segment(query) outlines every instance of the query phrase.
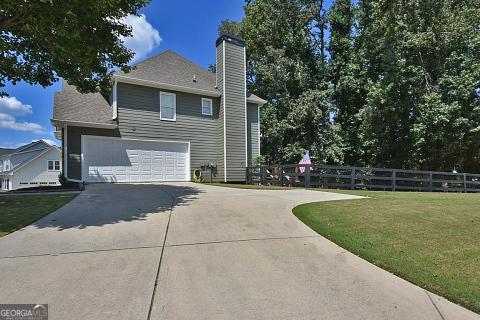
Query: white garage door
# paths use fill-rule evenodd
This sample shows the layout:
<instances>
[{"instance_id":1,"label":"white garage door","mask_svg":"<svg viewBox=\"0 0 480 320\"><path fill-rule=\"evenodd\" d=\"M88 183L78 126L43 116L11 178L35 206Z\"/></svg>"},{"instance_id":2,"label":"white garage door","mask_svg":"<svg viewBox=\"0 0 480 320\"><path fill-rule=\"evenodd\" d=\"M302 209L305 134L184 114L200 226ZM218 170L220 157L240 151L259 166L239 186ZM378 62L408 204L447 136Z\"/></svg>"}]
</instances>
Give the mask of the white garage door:
<instances>
[{"instance_id":1,"label":"white garage door","mask_svg":"<svg viewBox=\"0 0 480 320\"><path fill-rule=\"evenodd\" d=\"M189 180L189 148L188 143L179 143L131 140L82 135L82 152L83 156L82 175L84 181L91 182L140 182L163 181L184 181Z\"/></svg>"}]
</instances>

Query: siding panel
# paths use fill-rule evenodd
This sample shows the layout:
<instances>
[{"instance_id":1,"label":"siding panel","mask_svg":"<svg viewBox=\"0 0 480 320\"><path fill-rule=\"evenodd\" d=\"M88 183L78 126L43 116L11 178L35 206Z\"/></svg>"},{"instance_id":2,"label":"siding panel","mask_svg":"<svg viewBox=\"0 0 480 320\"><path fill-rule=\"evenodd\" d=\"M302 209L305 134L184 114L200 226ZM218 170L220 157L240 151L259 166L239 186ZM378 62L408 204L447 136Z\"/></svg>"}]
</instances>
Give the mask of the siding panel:
<instances>
[{"instance_id":1,"label":"siding panel","mask_svg":"<svg viewBox=\"0 0 480 320\"><path fill-rule=\"evenodd\" d=\"M248 159L248 164L251 165L253 160L260 155L260 149L259 140L260 136L259 125L258 112L259 107L254 104L248 103L247 108L247 135L248 139L247 143Z\"/></svg>"},{"instance_id":2,"label":"siding panel","mask_svg":"<svg viewBox=\"0 0 480 320\"><path fill-rule=\"evenodd\" d=\"M68 127L67 130L67 162L68 166L67 171L68 178L72 179L81 180L81 156L82 152L81 147L81 135L87 135L106 136L119 137L119 133L118 130L99 129L93 128L72 127Z\"/></svg>"},{"instance_id":3,"label":"siding panel","mask_svg":"<svg viewBox=\"0 0 480 320\"><path fill-rule=\"evenodd\" d=\"M218 167L214 178L219 181L224 176L217 174L224 169L218 157L219 149L219 130L220 98L212 99L213 109L212 116L201 115L201 100L203 96L186 93L174 92L176 96L176 121L170 121L160 120L159 100L160 90L153 88L121 83L118 87L118 110L119 132L122 137L128 138L179 141L190 142L191 170L196 169L207 163L215 163Z\"/></svg>"},{"instance_id":4,"label":"siding panel","mask_svg":"<svg viewBox=\"0 0 480 320\"><path fill-rule=\"evenodd\" d=\"M246 119L245 100L246 96L244 62L245 64L244 48L237 45L225 41L225 90L224 95L226 102L225 108L226 116L226 147L227 151L226 155L227 177L227 181L245 181L246 153L246 140L245 123Z\"/></svg>"}]
</instances>

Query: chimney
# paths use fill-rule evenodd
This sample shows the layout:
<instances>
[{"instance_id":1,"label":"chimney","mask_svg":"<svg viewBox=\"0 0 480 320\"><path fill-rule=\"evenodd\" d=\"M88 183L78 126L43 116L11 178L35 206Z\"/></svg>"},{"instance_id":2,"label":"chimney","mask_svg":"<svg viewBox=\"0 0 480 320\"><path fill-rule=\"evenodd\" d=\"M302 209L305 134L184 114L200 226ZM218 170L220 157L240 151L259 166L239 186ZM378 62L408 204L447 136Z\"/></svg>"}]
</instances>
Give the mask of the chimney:
<instances>
[{"instance_id":1,"label":"chimney","mask_svg":"<svg viewBox=\"0 0 480 320\"><path fill-rule=\"evenodd\" d=\"M221 35L216 42L216 72L217 88L222 93L219 117L221 141L219 145L224 147L220 149L218 163L222 163L224 168L218 168L218 174L223 175L224 182L245 181L245 168L247 165L246 104L245 44L242 39L228 35Z\"/></svg>"}]
</instances>

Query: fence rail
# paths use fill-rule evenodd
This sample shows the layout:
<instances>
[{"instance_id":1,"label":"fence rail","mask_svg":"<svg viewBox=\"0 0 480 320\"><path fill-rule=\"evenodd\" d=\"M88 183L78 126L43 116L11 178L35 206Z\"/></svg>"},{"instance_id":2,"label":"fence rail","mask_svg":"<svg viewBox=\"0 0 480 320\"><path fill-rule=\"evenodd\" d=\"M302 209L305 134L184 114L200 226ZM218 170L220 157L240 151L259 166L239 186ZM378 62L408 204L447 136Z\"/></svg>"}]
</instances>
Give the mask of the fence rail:
<instances>
[{"instance_id":1,"label":"fence rail","mask_svg":"<svg viewBox=\"0 0 480 320\"><path fill-rule=\"evenodd\" d=\"M480 174L460 173L429 171L422 171L395 169L325 165L312 165L286 164L284 165L264 165L252 167L247 167L247 183L254 184L280 186L300 186L305 187L362 189L414 191L440 191L463 192L480 192Z\"/></svg>"}]
</instances>

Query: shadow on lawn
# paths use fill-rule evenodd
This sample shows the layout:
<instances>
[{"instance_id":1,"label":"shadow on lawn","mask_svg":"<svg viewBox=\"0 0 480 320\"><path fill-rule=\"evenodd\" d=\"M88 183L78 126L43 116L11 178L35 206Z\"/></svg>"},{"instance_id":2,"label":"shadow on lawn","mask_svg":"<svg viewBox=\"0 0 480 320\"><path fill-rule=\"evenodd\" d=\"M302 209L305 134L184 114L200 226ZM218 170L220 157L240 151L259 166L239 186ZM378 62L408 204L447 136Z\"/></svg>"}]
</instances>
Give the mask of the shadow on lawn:
<instances>
[{"instance_id":1,"label":"shadow on lawn","mask_svg":"<svg viewBox=\"0 0 480 320\"><path fill-rule=\"evenodd\" d=\"M138 184L134 185L122 184L93 184L87 186L85 191L64 207L34 223L33 226L40 228L58 228L59 231L74 228L82 229L88 227L100 227L105 225L131 221L146 220L148 216L162 214L167 215L173 207L186 206L197 198L202 191L195 187L178 184Z\"/></svg>"}]
</instances>

